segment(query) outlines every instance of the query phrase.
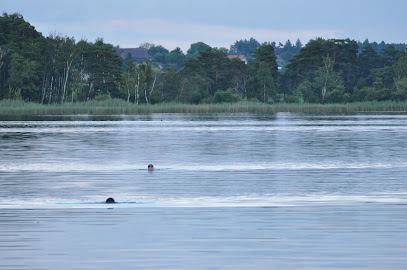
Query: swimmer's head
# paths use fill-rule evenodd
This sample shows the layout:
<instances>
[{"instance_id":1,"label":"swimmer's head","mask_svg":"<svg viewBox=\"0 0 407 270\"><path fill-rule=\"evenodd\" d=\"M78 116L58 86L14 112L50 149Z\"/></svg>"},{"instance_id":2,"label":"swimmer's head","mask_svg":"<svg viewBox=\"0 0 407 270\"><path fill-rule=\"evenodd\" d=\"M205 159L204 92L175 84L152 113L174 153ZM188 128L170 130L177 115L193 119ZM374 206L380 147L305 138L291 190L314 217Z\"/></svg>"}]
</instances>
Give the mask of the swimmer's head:
<instances>
[{"instance_id":1,"label":"swimmer's head","mask_svg":"<svg viewBox=\"0 0 407 270\"><path fill-rule=\"evenodd\" d=\"M154 170L154 166L151 164L149 164L148 167L148 171L153 171Z\"/></svg>"},{"instance_id":2,"label":"swimmer's head","mask_svg":"<svg viewBox=\"0 0 407 270\"><path fill-rule=\"evenodd\" d=\"M111 198L106 199L106 203L115 203L115 200L114 199L110 197Z\"/></svg>"}]
</instances>

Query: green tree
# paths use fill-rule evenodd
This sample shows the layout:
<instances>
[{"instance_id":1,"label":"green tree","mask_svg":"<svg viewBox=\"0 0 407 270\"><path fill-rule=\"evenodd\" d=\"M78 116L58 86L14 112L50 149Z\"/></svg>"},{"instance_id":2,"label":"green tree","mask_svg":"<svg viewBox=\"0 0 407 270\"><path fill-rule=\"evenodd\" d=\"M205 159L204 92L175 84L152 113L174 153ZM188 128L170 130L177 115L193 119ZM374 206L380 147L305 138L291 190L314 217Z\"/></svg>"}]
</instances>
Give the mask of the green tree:
<instances>
[{"instance_id":1,"label":"green tree","mask_svg":"<svg viewBox=\"0 0 407 270\"><path fill-rule=\"evenodd\" d=\"M347 99L344 93L344 87L343 85L339 85L331 91L326 94L326 98L325 99L327 103L341 103L347 100Z\"/></svg>"},{"instance_id":2,"label":"green tree","mask_svg":"<svg viewBox=\"0 0 407 270\"><path fill-rule=\"evenodd\" d=\"M397 63L394 66L394 80L396 88L395 97L399 101L403 100L407 101L407 53L403 53L399 58Z\"/></svg>"},{"instance_id":3,"label":"green tree","mask_svg":"<svg viewBox=\"0 0 407 270\"><path fill-rule=\"evenodd\" d=\"M147 52L149 52L147 53L153 57L157 54L159 53L168 54L169 52L169 50L168 50L162 46L160 45L157 46L153 46L149 48Z\"/></svg>"},{"instance_id":4,"label":"green tree","mask_svg":"<svg viewBox=\"0 0 407 270\"><path fill-rule=\"evenodd\" d=\"M43 55L42 46L44 39L41 33L37 32L34 27L24 20L23 16L17 13L11 14L4 13L0 18L0 69L1 73L0 80L0 98L14 97L18 92L23 100L39 101L40 97L40 80L42 72L41 64L43 60ZM22 72L22 74L17 74L14 72ZM19 82L20 78L23 81Z\"/></svg>"},{"instance_id":5,"label":"green tree","mask_svg":"<svg viewBox=\"0 0 407 270\"><path fill-rule=\"evenodd\" d=\"M39 65L35 61L31 61L16 53L13 53L11 57L11 67L9 71L10 74L8 79L9 93L9 98L20 99L24 99L28 101L30 100L30 96L33 100L36 93L32 90L35 89L39 79L37 72L36 72Z\"/></svg>"},{"instance_id":6,"label":"green tree","mask_svg":"<svg viewBox=\"0 0 407 270\"><path fill-rule=\"evenodd\" d=\"M230 88L225 91L219 90L216 91L212 99L212 103L232 103L237 102L240 100L240 96L234 93L233 89Z\"/></svg>"},{"instance_id":7,"label":"green tree","mask_svg":"<svg viewBox=\"0 0 407 270\"><path fill-rule=\"evenodd\" d=\"M137 65L136 72L137 73L135 81L136 88L135 103L138 104L139 102L148 104L151 103L151 98L153 95L156 85L159 70L154 70L151 61L146 60L141 64ZM157 97L159 96L155 95L154 102L158 102Z\"/></svg>"},{"instance_id":8,"label":"green tree","mask_svg":"<svg viewBox=\"0 0 407 270\"><path fill-rule=\"evenodd\" d=\"M244 40L236 41L230 48L230 54L235 55L244 55L250 58L255 51L260 47L260 44L256 39L252 38L248 39L250 40Z\"/></svg>"},{"instance_id":9,"label":"green tree","mask_svg":"<svg viewBox=\"0 0 407 270\"><path fill-rule=\"evenodd\" d=\"M205 98L210 97L209 92L210 84L210 80L207 76L206 72L200 60L193 58L187 58L184 63L184 68L179 72L180 78L180 88L178 96L178 100L182 102L195 103L199 103Z\"/></svg>"},{"instance_id":10,"label":"green tree","mask_svg":"<svg viewBox=\"0 0 407 270\"><path fill-rule=\"evenodd\" d=\"M181 49L178 47L172 51L167 55L166 56L166 62L169 67L172 67L178 70L180 69L184 62L185 58L185 56Z\"/></svg>"},{"instance_id":11,"label":"green tree","mask_svg":"<svg viewBox=\"0 0 407 270\"><path fill-rule=\"evenodd\" d=\"M3 50L0 46L0 71L1 69L4 64L6 55L9 53L9 50L5 48Z\"/></svg>"},{"instance_id":12,"label":"green tree","mask_svg":"<svg viewBox=\"0 0 407 270\"><path fill-rule=\"evenodd\" d=\"M156 46L153 46L147 51L149 55L150 55L153 57L153 61L154 61L161 64L165 64L166 62L166 58L169 53L169 52L167 49L160 45Z\"/></svg>"},{"instance_id":13,"label":"green tree","mask_svg":"<svg viewBox=\"0 0 407 270\"><path fill-rule=\"evenodd\" d=\"M169 68L164 72L163 77L163 79L162 96L165 102L166 100L167 102L176 100L177 97L179 93L178 94L179 86L179 74L177 74L175 69L173 68Z\"/></svg>"},{"instance_id":14,"label":"green tree","mask_svg":"<svg viewBox=\"0 0 407 270\"><path fill-rule=\"evenodd\" d=\"M5 86L6 82L5 77L6 79L7 62L9 62L8 58L10 57L10 50L4 45L1 47L0 45L0 99L3 99L6 94L5 90L6 88Z\"/></svg>"},{"instance_id":15,"label":"green tree","mask_svg":"<svg viewBox=\"0 0 407 270\"><path fill-rule=\"evenodd\" d=\"M398 101L406 101L407 103L407 78L401 78L403 79L396 80L395 83L397 90L395 93L395 96Z\"/></svg>"},{"instance_id":16,"label":"green tree","mask_svg":"<svg viewBox=\"0 0 407 270\"><path fill-rule=\"evenodd\" d=\"M221 50L216 48L210 48L200 53L199 57L197 58L204 72L206 78L209 83L209 96L212 97L215 91L221 89L226 89L231 86L232 78L232 74L230 69L231 65L230 59L227 58L225 53Z\"/></svg>"},{"instance_id":17,"label":"green tree","mask_svg":"<svg viewBox=\"0 0 407 270\"><path fill-rule=\"evenodd\" d=\"M383 85L383 81L380 77L376 77L376 78L373 84L373 88L376 96L375 100L379 101L383 101L391 99L391 94L392 94L390 89L385 87L384 83Z\"/></svg>"},{"instance_id":18,"label":"green tree","mask_svg":"<svg viewBox=\"0 0 407 270\"><path fill-rule=\"evenodd\" d=\"M396 90L396 86L394 82L394 77L395 69L397 65L399 58L403 55L402 51L398 51L393 45L387 45L381 52L381 58L382 62L380 67L373 69L371 73L373 78L380 78L382 81L383 87L394 91Z\"/></svg>"},{"instance_id":19,"label":"green tree","mask_svg":"<svg viewBox=\"0 0 407 270\"><path fill-rule=\"evenodd\" d=\"M221 90L230 88L234 86L233 78L236 73L235 66L233 66L231 60L227 58L225 52L216 48L208 48L207 50L201 51L196 59L191 57L185 61L183 70L181 72L183 79L181 83L181 89L180 94L190 99L192 98L195 102L200 99L209 101L217 90Z\"/></svg>"},{"instance_id":20,"label":"green tree","mask_svg":"<svg viewBox=\"0 0 407 270\"><path fill-rule=\"evenodd\" d=\"M277 96L277 91L276 82L278 75L278 68L274 51L274 47L270 44L264 45L258 48L254 54L255 58L250 64L249 68L250 70L250 76L247 82L247 98L255 98L264 102L275 101Z\"/></svg>"},{"instance_id":21,"label":"green tree","mask_svg":"<svg viewBox=\"0 0 407 270\"><path fill-rule=\"evenodd\" d=\"M286 93L291 94L295 92L297 87L305 81L309 81L315 85L313 91L316 91L317 95L321 97L320 101L324 101L324 97L323 93L326 93L323 86L320 81L324 81L323 76L324 73L329 76L334 75L335 79L338 75L342 78L341 82L345 87L345 92L352 92L356 82L357 56L357 43L348 39L342 40L334 39L330 40L318 39L310 41L294 56L286 67L286 71L281 77L280 83L282 90ZM326 55L329 55L329 73L326 67ZM325 88L327 92L330 89Z\"/></svg>"},{"instance_id":22,"label":"green tree","mask_svg":"<svg viewBox=\"0 0 407 270\"><path fill-rule=\"evenodd\" d=\"M405 53L399 58L398 62L395 65L395 75L396 79L401 79L407 77L407 53Z\"/></svg>"},{"instance_id":23,"label":"green tree","mask_svg":"<svg viewBox=\"0 0 407 270\"><path fill-rule=\"evenodd\" d=\"M365 78L366 78L368 85L372 85L374 78L372 74L373 69L379 68L382 64L380 56L374 49L374 48L369 44L365 46L365 47L361 54L360 54L358 58L358 62L359 76Z\"/></svg>"},{"instance_id":24,"label":"green tree","mask_svg":"<svg viewBox=\"0 0 407 270\"><path fill-rule=\"evenodd\" d=\"M383 58L384 62L383 64L387 66L391 66L397 63L400 56L400 51L396 49L394 45L388 44L390 45L386 45L386 46L382 51Z\"/></svg>"},{"instance_id":25,"label":"green tree","mask_svg":"<svg viewBox=\"0 0 407 270\"><path fill-rule=\"evenodd\" d=\"M301 39L297 39L295 46L295 48L293 53L296 54L300 51L303 46L303 45L300 40Z\"/></svg>"},{"instance_id":26,"label":"green tree","mask_svg":"<svg viewBox=\"0 0 407 270\"><path fill-rule=\"evenodd\" d=\"M64 41L61 49L62 53L62 58L64 66L63 73L64 73L63 82L63 88L61 100L61 103L64 103L67 93L67 87L68 81L70 78L71 73L72 75L72 68L76 63L76 61L81 52L80 47L76 46L76 44L74 38L69 38L67 37L63 39Z\"/></svg>"},{"instance_id":27,"label":"green tree","mask_svg":"<svg viewBox=\"0 0 407 270\"><path fill-rule=\"evenodd\" d=\"M318 93L313 90L313 86L311 82L307 80L303 82L298 86L293 94L295 96L301 98L303 98L304 102L309 103L319 103L320 101L320 97Z\"/></svg>"},{"instance_id":28,"label":"green tree","mask_svg":"<svg viewBox=\"0 0 407 270\"><path fill-rule=\"evenodd\" d=\"M88 98L93 98L98 95L109 95L113 98L121 98L123 97L120 90L122 74L121 68L123 61L121 57L116 53L112 45L104 43L103 39L97 39L94 44L88 44L83 55L85 62L85 72L88 74L89 92Z\"/></svg>"},{"instance_id":29,"label":"green tree","mask_svg":"<svg viewBox=\"0 0 407 270\"><path fill-rule=\"evenodd\" d=\"M248 79L249 75L248 72L248 67L244 62L237 58L234 58L230 60L230 72L232 73L233 85L230 86L234 88L234 93L238 94L242 96L246 96L246 83Z\"/></svg>"},{"instance_id":30,"label":"green tree","mask_svg":"<svg viewBox=\"0 0 407 270\"><path fill-rule=\"evenodd\" d=\"M262 62L268 65L271 69L273 73L274 78L276 79L278 75L278 66L276 60L275 51L273 46L269 44L260 47L256 50L254 54L256 63L257 62Z\"/></svg>"},{"instance_id":31,"label":"green tree","mask_svg":"<svg viewBox=\"0 0 407 270\"><path fill-rule=\"evenodd\" d=\"M321 67L315 72L314 83L316 89L320 89L321 93L321 100L324 104L326 94L335 89L344 89L342 79L339 72L335 72L333 66L333 61L329 54L323 58L323 66ZM342 95L344 94L342 91Z\"/></svg>"},{"instance_id":32,"label":"green tree","mask_svg":"<svg viewBox=\"0 0 407 270\"><path fill-rule=\"evenodd\" d=\"M186 56L189 57L197 58L200 54L200 53L212 48L210 46L202 42L197 42L190 45L190 49L188 49L187 54Z\"/></svg>"}]
</instances>

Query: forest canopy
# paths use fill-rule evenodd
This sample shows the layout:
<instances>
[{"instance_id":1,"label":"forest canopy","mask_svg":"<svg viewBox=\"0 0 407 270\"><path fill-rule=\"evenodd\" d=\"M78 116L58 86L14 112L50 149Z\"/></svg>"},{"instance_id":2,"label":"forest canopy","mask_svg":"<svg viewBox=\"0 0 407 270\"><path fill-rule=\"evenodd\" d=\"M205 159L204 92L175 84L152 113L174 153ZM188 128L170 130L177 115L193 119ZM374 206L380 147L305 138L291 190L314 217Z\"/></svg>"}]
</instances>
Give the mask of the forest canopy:
<instances>
[{"instance_id":1,"label":"forest canopy","mask_svg":"<svg viewBox=\"0 0 407 270\"><path fill-rule=\"evenodd\" d=\"M272 42L260 43L253 38L237 41L228 48L214 48L202 42L193 43L185 54L179 47L171 51L162 46L146 43L140 45L140 49L149 56L140 62L130 54L124 56L120 54L120 48L104 42L103 37L92 42L59 35L43 36L19 14L3 14L0 18L0 99L22 100L44 104L87 101L91 100L122 99L136 104L165 102L206 103L234 102L244 99L268 103L286 102L293 103L341 103L365 101L407 101L407 63L406 44L393 44L370 42L367 39L363 42L347 39L330 39L316 38L303 45L298 38L294 44L289 39L285 44Z\"/></svg>"}]
</instances>

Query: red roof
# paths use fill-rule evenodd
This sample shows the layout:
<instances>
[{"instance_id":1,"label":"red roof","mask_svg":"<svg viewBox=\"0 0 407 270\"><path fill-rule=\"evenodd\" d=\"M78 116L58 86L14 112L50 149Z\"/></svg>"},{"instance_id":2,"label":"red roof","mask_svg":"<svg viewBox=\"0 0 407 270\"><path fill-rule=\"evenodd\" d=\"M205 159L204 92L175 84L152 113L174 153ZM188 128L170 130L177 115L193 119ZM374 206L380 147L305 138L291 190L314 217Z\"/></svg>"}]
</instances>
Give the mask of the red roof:
<instances>
[{"instance_id":1,"label":"red roof","mask_svg":"<svg viewBox=\"0 0 407 270\"><path fill-rule=\"evenodd\" d=\"M227 56L229 59L238 58L243 61L245 59L245 55L229 55Z\"/></svg>"}]
</instances>

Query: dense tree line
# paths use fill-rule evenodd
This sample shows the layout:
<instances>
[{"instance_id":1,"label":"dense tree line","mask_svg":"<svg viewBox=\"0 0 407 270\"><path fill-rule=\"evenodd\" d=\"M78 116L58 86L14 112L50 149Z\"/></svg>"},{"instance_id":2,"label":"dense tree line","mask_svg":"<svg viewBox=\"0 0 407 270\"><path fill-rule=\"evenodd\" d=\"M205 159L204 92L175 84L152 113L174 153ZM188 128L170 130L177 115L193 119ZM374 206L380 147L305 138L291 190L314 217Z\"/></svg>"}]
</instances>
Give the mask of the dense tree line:
<instances>
[{"instance_id":1,"label":"dense tree line","mask_svg":"<svg viewBox=\"0 0 407 270\"><path fill-rule=\"evenodd\" d=\"M112 45L104 43L100 38L93 43L82 41L76 42L73 38L57 36L44 37L38 32L18 14L9 15L5 14L0 18L0 99L18 99L43 103L51 103L56 102L63 103L67 101L88 100L101 95L108 95L115 98L119 98L123 96L121 92L121 68L123 60L116 52Z\"/></svg>"},{"instance_id":2,"label":"dense tree line","mask_svg":"<svg viewBox=\"0 0 407 270\"><path fill-rule=\"evenodd\" d=\"M363 101L406 100L406 83L407 71L404 67L407 63L406 51L396 50L393 45L388 45L378 53L369 43L359 54L357 42L348 39L344 40L330 39L332 40L316 39L309 42L292 58L280 80L280 88L285 97L294 102L338 102Z\"/></svg>"},{"instance_id":3,"label":"dense tree line","mask_svg":"<svg viewBox=\"0 0 407 270\"><path fill-rule=\"evenodd\" d=\"M118 53L118 48L106 43L101 38L93 42L55 35L45 37L18 14L4 14L0 18L0 99L16 99L46 104L117 98L138 104L178 101L188 103L232 102L244 99L273 103L284 102L335 103L358 101L407 100L407 60L405 44L370 43L367 39L363 43L347 39L317 39L309 41L305 46L298 40L293 44L289 40L285 43L260 43L254 39L236 41L230 48L213 48L202 42L193 43L185 55L179 47L171 51L161 46L147 43L141 45L152 57L151 61L137 63L129 56L123 60ZM245 55L250 63L246 64L238 58L226 57L229 55Z\"/></svg>"}]
</instances>

